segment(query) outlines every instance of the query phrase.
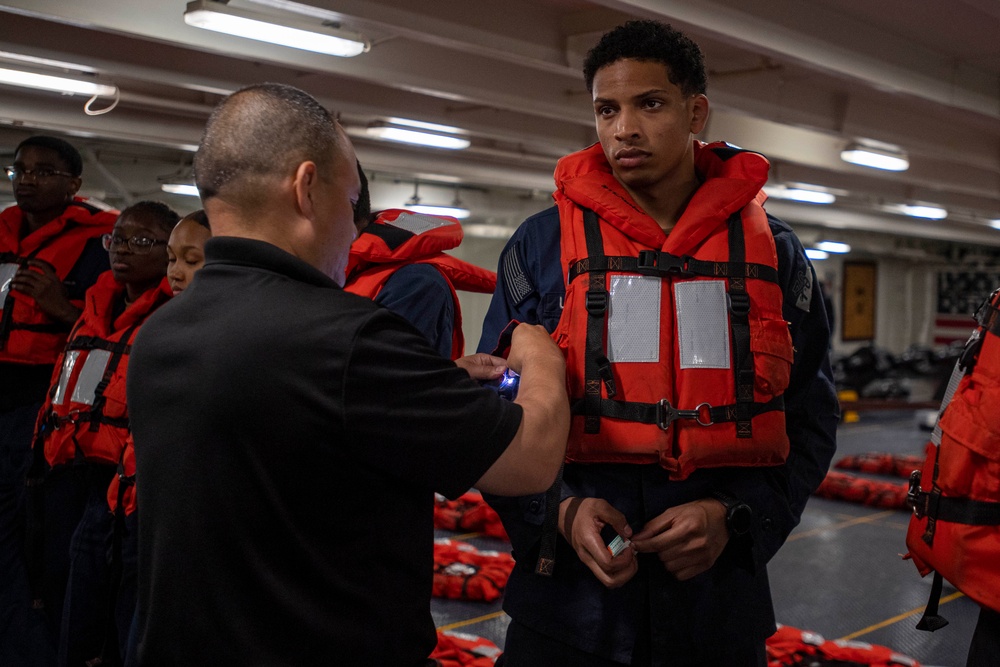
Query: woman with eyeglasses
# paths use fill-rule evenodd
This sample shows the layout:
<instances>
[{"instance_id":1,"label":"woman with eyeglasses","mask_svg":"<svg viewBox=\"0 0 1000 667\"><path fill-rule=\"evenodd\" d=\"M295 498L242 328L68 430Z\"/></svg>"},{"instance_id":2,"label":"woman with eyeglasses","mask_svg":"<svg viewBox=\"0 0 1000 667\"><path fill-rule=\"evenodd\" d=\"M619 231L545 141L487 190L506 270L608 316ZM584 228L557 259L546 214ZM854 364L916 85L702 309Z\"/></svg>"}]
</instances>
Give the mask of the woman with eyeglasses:
<instances>
[{"instance_id":1,"label":"woman with eyeglasses","mask_svg":"<svg viewBox=\"0 0 1000 667\"><path fill-rule=\"evenodd\" d=\"M136 333L148 316L173 295L166 279L168 236L180 217L161 202L143 201L124 209L111 232L101 237L112 266L86 294L85 306L70 335L66 348L54 371L48 398L39 417L35 438L36 461L43 456L46 473L44 485L44 584L46 612L53 614L61 608L58 643L59 665L79 666L102 656L105 664L119 661L116 623L110 620L121 567L120 548L108 561L108 543L120 546L128 527L110 513L106 498L111 479L118 473L129 436L125 388L129 355Z\"/></svg>"}]
</instances>

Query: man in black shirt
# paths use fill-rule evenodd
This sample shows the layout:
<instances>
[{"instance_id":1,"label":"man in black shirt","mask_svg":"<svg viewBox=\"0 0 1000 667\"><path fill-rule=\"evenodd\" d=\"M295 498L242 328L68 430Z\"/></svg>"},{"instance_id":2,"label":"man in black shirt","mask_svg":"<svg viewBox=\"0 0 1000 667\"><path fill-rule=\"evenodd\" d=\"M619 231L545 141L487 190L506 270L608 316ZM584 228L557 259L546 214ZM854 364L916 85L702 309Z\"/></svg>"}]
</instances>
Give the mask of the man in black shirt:
<instances>
[{"instance_id":1,"label":"man in black shirt","mask_svg":"<svg viewBox=\"0 0 1000 667\"><path fill-rule=\"evenodd\" d=\"M375 665L423 665L436 640L429 608L432 572L432 498L435 491L454 497L472 486L503 495L539 492L552 482L562 460L569 419L562 356L542 327L520 326L514 332L508 365L522 375L517 402L507 403L469 378L494 378L502 361L483 354L454 363L441 358L409 323L367 300L341 291L353 230L352 210L360 188L354 151L342 130L313 98L291 87L265 83L234 93L213 112L195 161L196 178L213 231L204 266L187 289L150 319L138 336L130 363L128 394L136 454L140 537L138 659L140 665L209 664L334 664L349 659Z\"/></svg>"}]
</instances>

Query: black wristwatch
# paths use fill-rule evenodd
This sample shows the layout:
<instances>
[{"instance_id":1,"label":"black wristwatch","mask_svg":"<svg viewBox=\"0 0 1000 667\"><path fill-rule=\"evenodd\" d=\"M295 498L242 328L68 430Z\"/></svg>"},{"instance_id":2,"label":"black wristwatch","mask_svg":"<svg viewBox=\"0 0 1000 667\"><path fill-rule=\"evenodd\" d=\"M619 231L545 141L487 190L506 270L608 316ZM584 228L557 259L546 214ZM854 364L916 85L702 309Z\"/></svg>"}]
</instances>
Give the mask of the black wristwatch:
<instances>
[{"instance_id":1,"label":"black wristwatch","mask_svg":"<svg viewBox=\"0 0 1000 667\"><path fill-rule=\"evenodd\" d=\"M726 493L717 491L712 493L712 497L720 501L726 507L726 526L731 536L741 536L747 534L751 528L753 517L753 512L749 505Z\"/></svg>"}]
</instances>

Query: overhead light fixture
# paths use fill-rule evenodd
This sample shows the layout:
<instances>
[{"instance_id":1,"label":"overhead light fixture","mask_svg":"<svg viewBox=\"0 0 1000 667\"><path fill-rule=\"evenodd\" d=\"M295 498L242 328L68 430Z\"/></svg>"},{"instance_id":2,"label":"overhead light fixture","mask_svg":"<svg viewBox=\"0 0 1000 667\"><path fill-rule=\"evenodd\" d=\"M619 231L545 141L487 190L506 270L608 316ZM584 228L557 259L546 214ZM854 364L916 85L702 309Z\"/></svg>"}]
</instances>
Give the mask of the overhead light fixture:
<instances>
[{"instance_id":1,"label":"overhead light fixture","mask_svg":"<svg viewBox=\"0 0 1000 667\"><path fill-rule=\"evenodd\" d=\"M769 198L790 200L818 204L833 204L836 200L835 195L831 193L817 189L810 189L798 187L789 187L781 184L765 187L765 191Z\"/></svg>"},{"instance_id":2,"label":"overhead light fixture","mask_svg":"<svg viewBox=\"0 0 1000 667\"><path fill-rule=\"evenodd\" d=\"M868 140L861 142L856 142L848 144L841 153L841 159L852 164L889 171L906 171L909 166L908 156L904 151L890 144Z\"/></svg>"},{"instance_id":3,"label":"overhead light fixture","mask_svg":"<svg viewBox=\"0 0 1000 667\"><path fill-rule=\"evenodd\" d=\"M185 23L191 26L274 44L341 57L353 57L370 50L370 44L361 36L330 25L317 25L309 22L235 8L214 0L195 0L188 3L184 16Z\"/></svg>"},{"instance_id":4,"label":"overhead light fixture","mask_svg":"<svg viewBox=\"0 0 1000 667\"><path fill-rule=\"evenodd\" d=\"M805 249L806 256L811 260L824 260L829 257L829 253L825 251L814 248L809 248Z\"/></svg>"},{"instance_id":5,"label":"overhead light fixture","mask_svg":"<svg viewBox=\"0 0 1000 667\"><path fill-rule=\"evenodd\" d=\"M830 241L822 241L814 245L816 249L822 251L829 253L842 254L850 252L851 246L845 243Z\"/></svg>"},{"instance_id":6,"label":"overhead light fixture","mask_svg":"<svg viewBox=\"0 0 1000 667\"><path fill-rule=\"evenodd\" d=\"M192 184L172 183L165 183L161 185L161 190L168 193L196 197L200 196L199 192L196 186Z\"/></svg>"},{"instance_id":7,"label":"overhead light fixture","mask_svg":"<svg viewBox=\"0 0 1000 667\"><path fill-rule=\"evenodd\" d=\"M450 206L438 205L426 205L421 203L421 199L418 194L419 182L414 181L414 193L411 198L406 201L404 205L407 210L428 215L443 216L447 216L459 219L465 219L469 217L471 212L461 204L456 187L456 197Z\"/></svg>"},{"instance_id":8,"label":"overhead light fixture","mask_svg":"<svg viewBox=\"0 0 1000 667\"><path fill-rule=\"evenodd\" d=\"M439 131L431 131L414 127L409 128L378 121L369 125L365 130L367 135L380 139L438 148L457 150L468 148L471 144L468 139ZM458 128L447 128L450 131Z\"/></svg>"},{"instance_id":9,"label":"overhead light fixture","mask_svg":"<svg viewBox=\"0 0 1000 667\"><path fill-rule=\"evenodd\" d=\"M897 211L908 216L936 220L940 220L945 219L948 215L948 211L941 207L930 204L908 204L895 207Z\"/></svg>"},{"instance_id":10,"label":"overhead light fixture","mask_svg":"<svg viewBox=\"0 0 1000 667\"><path fill-rule=\"evenodd\" d=\"M0 68L0 83L68 94L75 94L95 96L116 96L119 89L115 86L51 75L4 68Z\"/></svg>"},{"instance_id":11,"label":"overhead light fixture","mask_svg":"<svg viewBox=\"0 0 1000 667\"><path fill-rule=\"evenodd\" d=\"M996 229L1000 229L1000 218L996 218L998 219L993 219L988 221L988 224L992 227Z\"/></svg>"}]
</instances>

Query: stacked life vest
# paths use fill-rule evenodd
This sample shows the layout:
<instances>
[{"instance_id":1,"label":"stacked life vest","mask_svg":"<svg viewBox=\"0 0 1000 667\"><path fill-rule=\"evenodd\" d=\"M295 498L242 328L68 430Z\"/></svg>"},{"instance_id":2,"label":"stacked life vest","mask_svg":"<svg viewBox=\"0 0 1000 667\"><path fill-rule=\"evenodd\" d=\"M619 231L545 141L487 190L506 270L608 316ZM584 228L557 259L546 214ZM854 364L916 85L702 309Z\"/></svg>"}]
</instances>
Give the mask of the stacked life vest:
<instances>
[{"instance_id":1,"label":"stacked life vest","mask_svg":"<svg viewBox=\"0 0 1000 667\"><path fill-rule=\"evenodd\" d=\"M834 467L838 469L853 470L866 473L886 475L908 479L913 471L922 465L924 457L920 455L868 452L855 455L846 456L837 461Z\"/></svg>"},{"instance_id":2,"label":"stacked life vest","mask_svg":"<svg viewBox=\"0 0 1000 667\"><path fill-rule=\"evenodd\" d=\"M165 278L156 288L148 290L112 321L111 314L115 304L123 297L125 286L115 280L109 270L87 291L84 310L72 331L55 368L49 394L40 414L36 430L35 447L41 447L47 465L53 467L80 460L121 466L129 434L126 400L126 375L132 343L140 326L150 314L172 296Z\"/></svg>"},{"instance_id":3,"label":"stacked life vest","mask_svg":"<svg viewBox=\"0 0 1000 667\"><path fill-rule=\"evenodd\" d=\"M482 551L466 543L441 537L434 542L434 568L432 592L434 597L465 600L490 602L497 599L501 596L514 565L513 557L509 553L492 551Z\"/></svg>"},{"instance_id":4,"label":"stacked life vest","mask_svg":"<svg viewBox=\"0 0 1000 667\"><path fill-rule=\"evenodd\" d=\"M566 287L565 306L553 336L566 355L573 419L566 461L583 462L659 463L675 479L684 479L697 469L726 466L762 466L782 464L788 452L782 396L789 380L793 351L788 323L784 320L774 240L762 203L769 165L764 157L726 144L694 142L695 167L702 182L669 235L635 203L613 175L599 144L561 159L557 167L555 199L560 213L562 265Z\"/></svg>"},{"instance_id":5,"label":"stacked life vest","mask_svg":"<svg viewBox=\"0 0 1000 667\"><path fill-rule=\"evenodd\" d=\"M827 640L817 633L800 630L794 627L779 625L777 632L766 640L766 653L769 667L920 667L919 663L912 658L898 653L887 647L855 641L835 640Z\"/></svg>"},{"instance_id":6,"label":"stacked life vest","mask_svg":"<svg viewBox=\"0 0 1000 667\"><path fill-rule=\"evenodd\" d=\"M509 538L496 511L486 503L479 491L469 491L455 500L451 500L436 494L434 509L434 527L438 529L465 532L476 532L487 536L509 541Z\"/></svg>"},{"instance_id":7,"label":"stacked life vest","mask_svg":"<svg viewBox=\"0 0 1000 667\"><path fill-rule=\"evenodd\" d=\"M917 628L933 631L948 623L936 613L944 578L981 606L1000 612L1000 501L1000 388L1000 292L999 288L980 308L975 318L978 324L957 363L944 397L937 425L926 448L926 458L922 468L911 476L909 502L913 510L906 538L909 554L922 576L935 571L930 602Z\"/></svg>"},{"instance_id":8,"label":"stacked life vest","mask_svg":"<svg viewBox=\"0 0 1000 667\"><path fill-rule=\"evenodd\" d=\"M23 212L15 205L0 212L0 361L27 364L53 364L62 352L70 327L48 318L36 305L33 297L9 289L9 283L18 269L31 258L49 263L61 281L65 280L81 256L88 241L111 231L117 218L117 212L99 208L82 198L74 198L63 214L22 239L20 235L23 222Z\"/></svg>"},{"instance_id":9,"label":"stacked life vest","mask_svg":"<svg viewBox=\"0 0 1000 667\"><path fill-rule=\"evenodd\" d=\"M907 505L907 496L908 486L906 482L892 482L868 478L831 470L826 475L822 483L814 492L816 496L830 499L847 501L869 506L887 509L904 509Z\"/></svg>"},{"instance_id":10,"label":"stacked life vest","mask_svg":"<svg viewBox=\"0 0 1000 667\"><path fill-rule=\"evenodd\" d=\"M469 634L450 631L438 631L437 636L439 641L429 657L436 667L492 667L503 651L493 643L485 638Z\"/></svg>"},{"instance_id":11,"label":"stacked life vest","mask_svg":"<svg viewBox=\"0 0 1000 667\"><path fill-rule=\"evenodd\" d=\"M496 283L496 273L450 256L444 252L460 245L463 237L463 230L458 220L449 217L424 215L400 209L388 209L380 213L377 218L362 231L351 247L344 290L374 299L397 270L410 264L428 264L437 269L448 283L455 306L451 359L456 359L464 354L461 313L456 290L484 293L492 293Z\"/></svg>"}]
</instances>

